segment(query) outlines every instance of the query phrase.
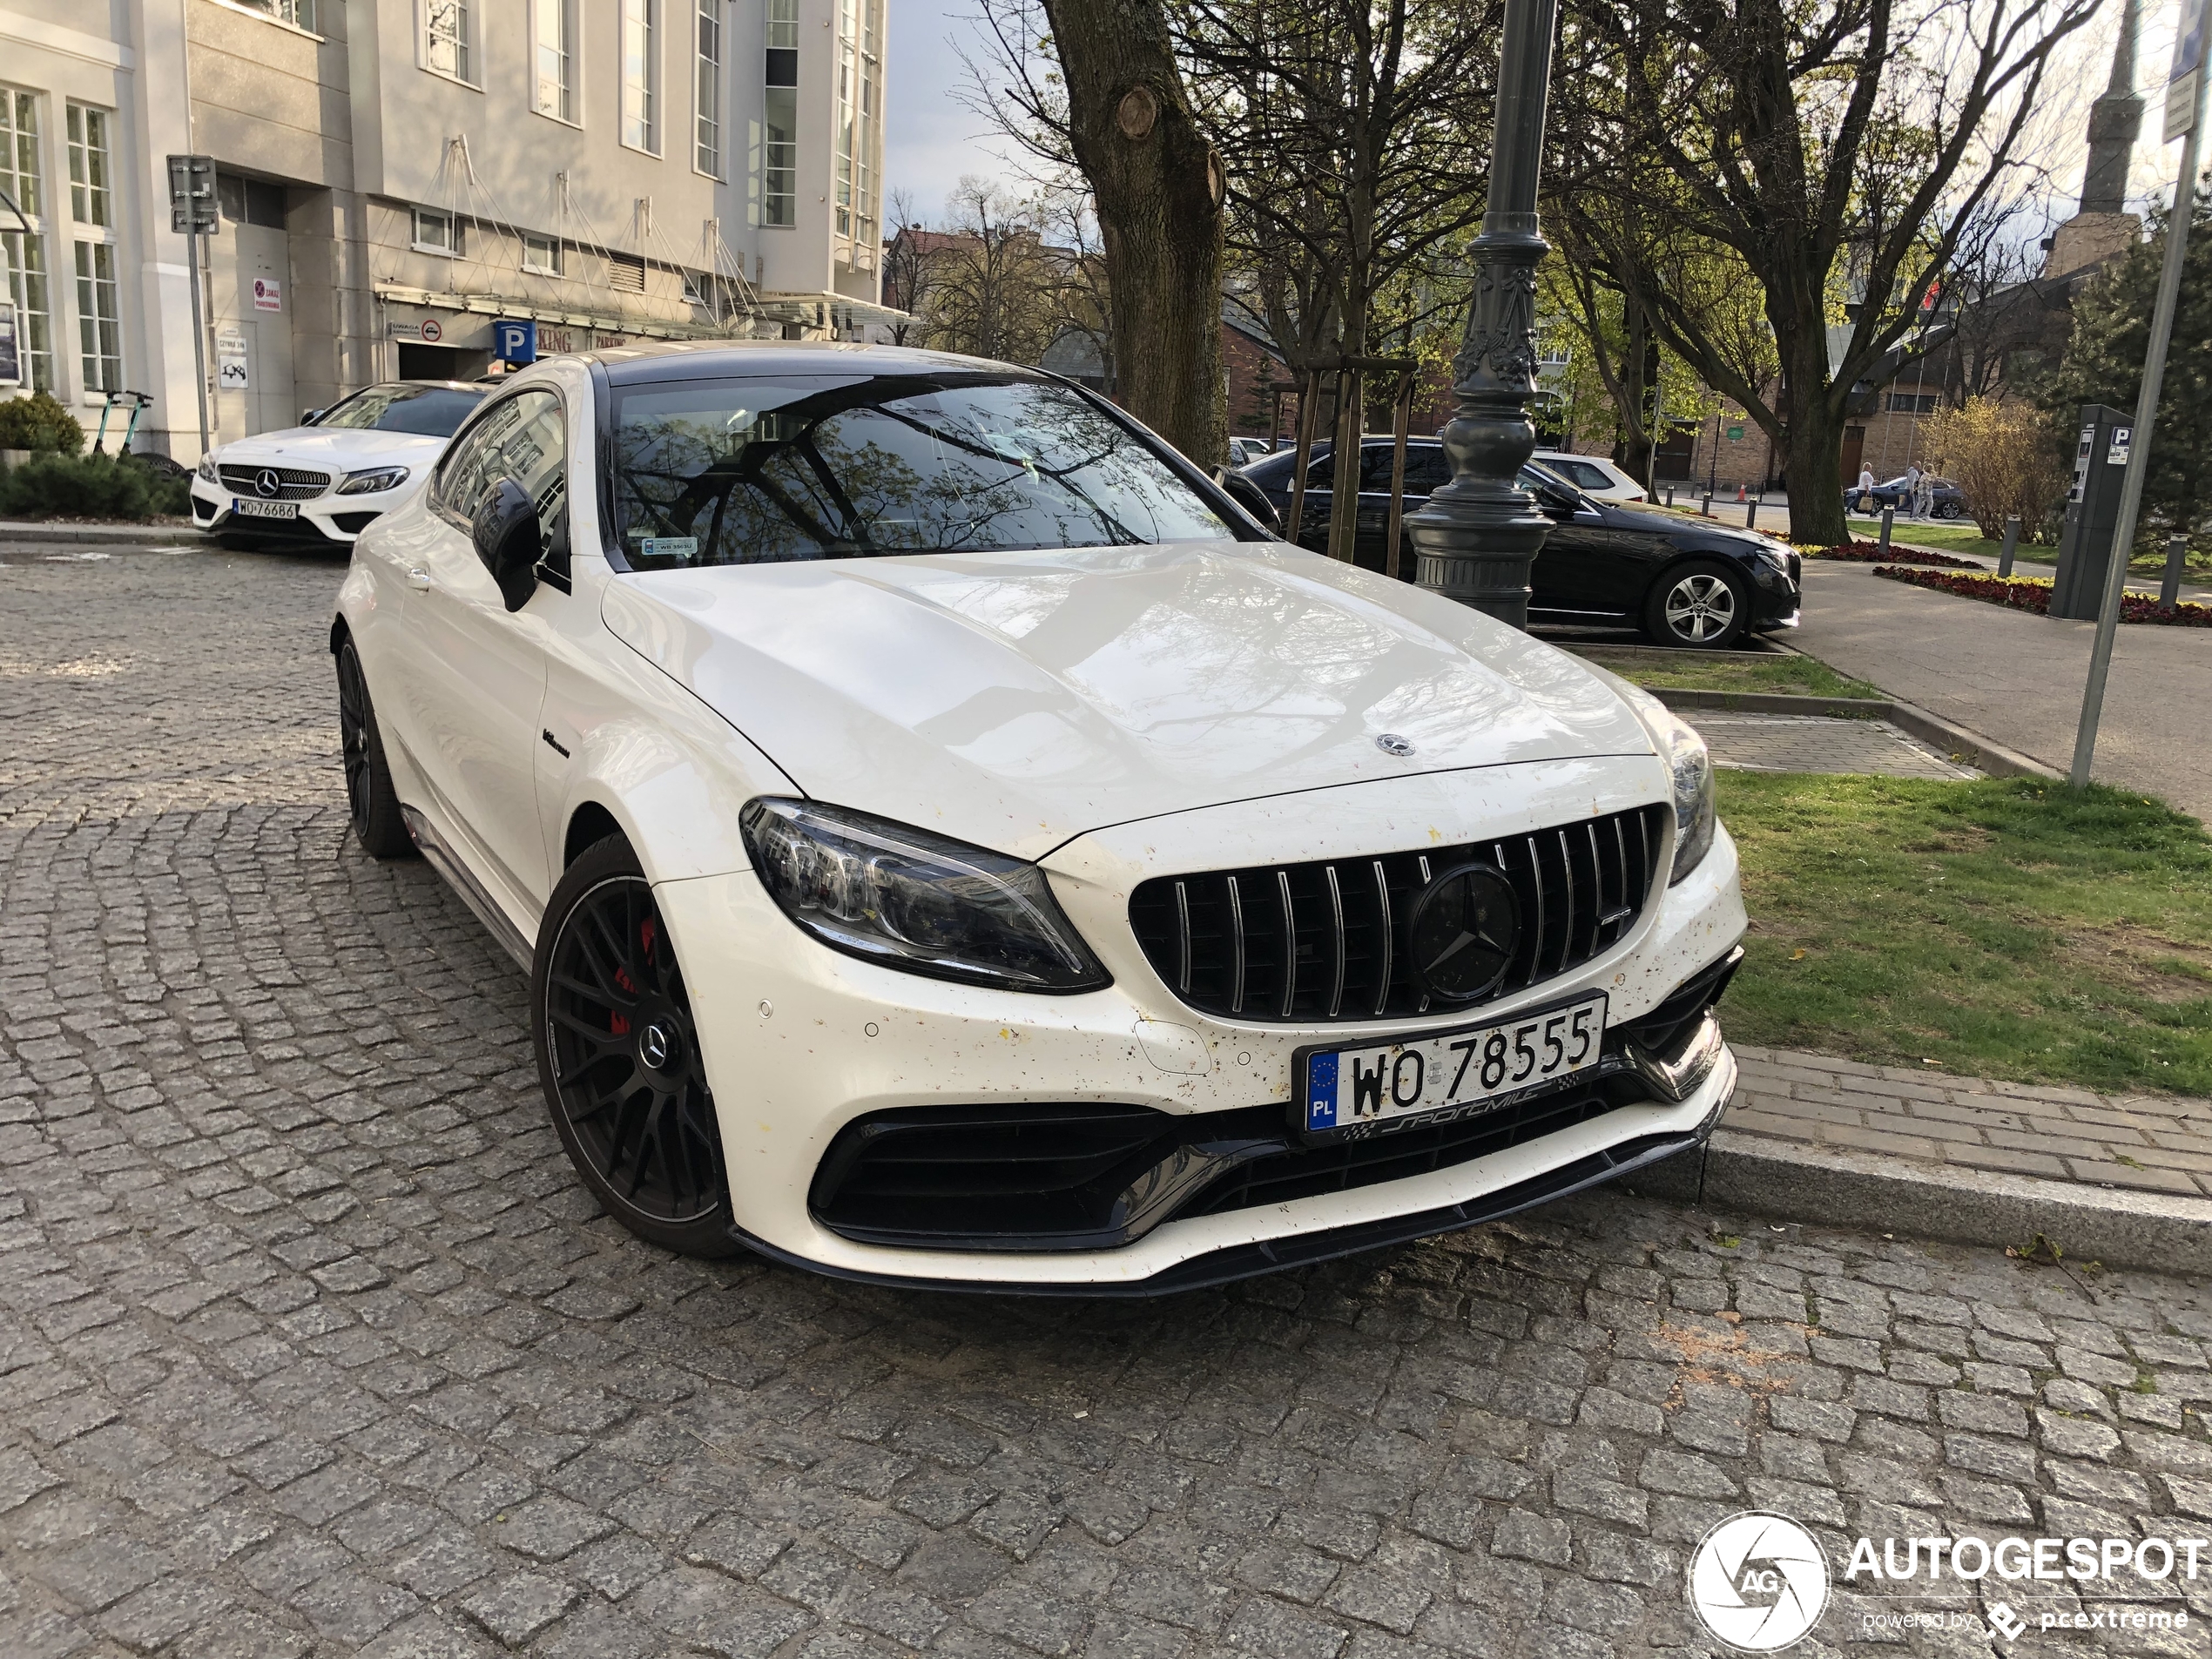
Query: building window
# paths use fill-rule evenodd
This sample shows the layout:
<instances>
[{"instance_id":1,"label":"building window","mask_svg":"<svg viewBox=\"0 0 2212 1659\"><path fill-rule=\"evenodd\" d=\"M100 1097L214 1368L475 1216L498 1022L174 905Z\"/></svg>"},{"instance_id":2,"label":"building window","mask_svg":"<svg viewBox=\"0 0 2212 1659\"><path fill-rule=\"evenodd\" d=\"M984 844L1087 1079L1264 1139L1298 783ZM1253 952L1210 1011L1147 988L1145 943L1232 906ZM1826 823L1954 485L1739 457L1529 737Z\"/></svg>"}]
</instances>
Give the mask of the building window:
<instances>
[{"instance_id":1,"label":"building window","mask_svg":"<svg viewBox=\"0 0 2212 1659\"><path fill-rule=\"evenodd\" d=\"M1892 392L1887 395L1886 408L1892 413L1922 414L1933 413L1938 408L1939 394L1903 394Z\"/></svg>"},{"instance_id":2,"label":"building window","mask_svg":"<svg viewBox=\"0 0 2212 1659\"><path fill-rule=\"evenodd\" d=\"M39 132L37 99L32 93L0 89L0 183L24 214L35 217L42 212L41 172L38 151Z\"/></svg>"},{"instance_id":3,"label":"building window","mask_svg":"<svg viewBox=\"0 0 2212 1659\"><path fill-rule=\"evenodd\" d=\"M114 247L105 242L78 241L75 246L78 306L83 387L87 395L123 388L120 338L120 308L116 280Z\"/></svg>"},{"instance_id":4,"label":"building window","mask_svg":"<svg viewBox=\"0 0 2212 1659\"><path fill-rule=\"evenodd\" d=\"M767 0L762 170L762 224L771 226L790 226L795 225L797 140L798 0Z\"/></svg>"},{"instance_id":5,"label":"building window","mask_svg":"<svg viewBox=\"0 0 2212 1659\"><path fill-rule=\"evenodd\" d=\"M657 154L658 151L658 62L657 18L658 0L622 0L622 142L630 146Z\"/></svg>"},{"instance_id":6,"label":"building window","mask_svg":"<svg viewBox=\"0 0 2212 1659\"><path fill-rule=\"evenodd\" d=\"M522 238L523 250L522 269L526 273L543 275L556 276L561 274L561 245L556 239L524 233Z\"/></svg>"},{"instance_id":7,"label":"building window","mask_svg":"<svg viewBox=\"0 0 2212 1659\"><path fill-rule=\"evenodd\" d=\"M462 227L452 214L418 209L413 211L412 245L416 251L455 257L462 253Z\"/></svg>"},{"instance_id":8,"label":"building window","mask_svg":"<svg viewBox=\"0 0 2212 1659\"><path fill-rule=\"evenodd\" d=\"M316 0L235 0L235 3L310 33L318 33Z\"/></svg>"},{"instance_id":9,"label":"building window","mask_svg":"<svg viewBox=\"0 0 2212 1659\"><path fill-rule=\"evenodd\" d=\"M108 111L71 103L66 109L67 142L72 214L78 223L103 226L112 225Z\"/></svg>"},{"instance_id":10,"label":"building window","mask_svg":"<svg viewBox=\"0 0 2212 1659\"><path fill-rule=\"evenodd\" d=\"M57 382L51 331L51 309L43 238L11 231L0 235L7 256L9 294L17 309L26 384L31 391L53 391Z\"/></svg>"},{"instance_id":11,"label":"building window","mask_svg":"<svg viewBox=\"0 0 2212 1659\"><path fill-rule=\"evenodd\" d=\"M698 57L696 71L696 168L700 172L717 179L722 176L720 88L723 50L722 0L698 0Z\"/></svg>"},{"instance_id":12,"label":"building window","mask_svg":"<svg viewBox=\"0 0 2212 1659\"><path fill-rule=\"evenodd\" d=\"M472 82L470 37L471 8L467 0L425 0L425 63L430 70L465 82Z\"/></svg>"},{"instance_id":13,"label":"building window","mask_svg":"<svg viewBox=\"0 0 2212 1659\"><path fill-rule=\"evenodd\" d=\"M879 0L840 0L834 146L834 226L837 234L872 251L877 236L877 113L880 103Z\"/></svg>"},{"instance_id":14,"label":"building window","mask_svg":"<svg viewBox=\"0 0 2212 1659\"><path fill-rule=\"evenodd\" d=\"M536 109L563 121L573 123L577 120L574 77L576 17L573 0L533 0L536 42Z\"/></svg>"}]
</instances>

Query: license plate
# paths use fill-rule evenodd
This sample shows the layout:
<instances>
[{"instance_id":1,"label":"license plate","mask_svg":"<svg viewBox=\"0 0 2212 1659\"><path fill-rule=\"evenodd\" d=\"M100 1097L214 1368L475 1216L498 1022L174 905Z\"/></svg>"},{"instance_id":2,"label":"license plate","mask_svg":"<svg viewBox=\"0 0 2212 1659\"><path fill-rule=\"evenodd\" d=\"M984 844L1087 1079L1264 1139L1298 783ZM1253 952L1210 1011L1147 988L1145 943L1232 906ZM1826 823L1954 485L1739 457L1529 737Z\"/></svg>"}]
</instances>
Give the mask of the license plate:
<instances>
[{"instance_id":1,"label":"license plate","mask_svg":"<svg viewBox=\"0 0 2212 1659\"><path fill-rule=\"evenodd\" d=\"M235 498L233 510L236 516L273 519L295 519L299 513L298 504L293 502L253 500Z\"/></svg>"},{"instance_id":2,"label":"license plate","mask_svg":"<svg viewBox=\"0 0 2212 1659\"><path fill-rule=\"evenodd\" d=\"M1489 1109L1502 1099L1598 1066L1602 1052L1608 998L1602 992L1502 1022L1365 1047L1301 1050L1298 1124L1308 1138L1352 1138L1396 1128L1408 1122L1462 1116Z\"/></svg>"}]
</instances>

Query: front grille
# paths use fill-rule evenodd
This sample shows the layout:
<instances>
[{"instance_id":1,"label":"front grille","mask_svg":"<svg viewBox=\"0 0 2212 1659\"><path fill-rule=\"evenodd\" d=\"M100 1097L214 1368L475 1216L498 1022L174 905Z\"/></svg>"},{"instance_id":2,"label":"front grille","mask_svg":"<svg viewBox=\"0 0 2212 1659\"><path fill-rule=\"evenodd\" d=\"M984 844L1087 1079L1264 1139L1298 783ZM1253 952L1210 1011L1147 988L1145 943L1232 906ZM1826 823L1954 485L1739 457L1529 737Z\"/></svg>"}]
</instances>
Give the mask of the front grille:
<instances>
[{"instance_id":1,"label":"front grille","mask_svg":"<svg viewBox=\"0 0 2212 1659\"><path fill-rule=\"evenodd\" d=\"M1499 840L1364 858L1156 878L1141 884L1130 898L1130 923L1150 964L1184 1003L1211 1015L1261 1022L1364 1021L1421 1014L1432 1007L1406 957L1412 907L1433 880L1465 863L1489 863L1507 878L1520 900L1521 934L1513 961L1495 988L1473 1001L1437 1004L1452 1010L1472 1007L1569 971L1617 943L1632 929L1648 900L1663 849L1668 808L1654 805Z\"/></svg>"},{"instance_id":2,"label":"front grille","mask_svg":"<svg viewBox=\"0 0 2212 1659\"><path fill-rule=\"evenodd\" d=\"M328 488L332 478L325 472L285 468L266 469L251 465L219 465L218 470L223 485L239 496L260 499L302 500L320 496ZM264 470L274 470L281 484L278 494L272 497L261 497L256 482Z\"/></svg>"}]
</instances>

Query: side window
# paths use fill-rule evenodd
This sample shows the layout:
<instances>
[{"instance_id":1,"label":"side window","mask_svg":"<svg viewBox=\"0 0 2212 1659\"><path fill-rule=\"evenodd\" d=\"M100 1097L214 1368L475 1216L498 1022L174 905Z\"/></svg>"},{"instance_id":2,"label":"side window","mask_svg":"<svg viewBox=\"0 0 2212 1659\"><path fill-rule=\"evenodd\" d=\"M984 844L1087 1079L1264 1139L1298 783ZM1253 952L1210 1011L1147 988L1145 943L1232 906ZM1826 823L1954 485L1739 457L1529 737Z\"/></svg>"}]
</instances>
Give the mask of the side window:
<instances>
[{"instance_id":1,"label":"side window","mask_svg":"<svg viewBox=\"0 0 2212 1659\"><path fill-rule=\"evenodd\" d=\"M1407 495L1427 495L1442 487L1453 475L1449 456L1440 445L1424 445L1418 448L1409 446L1406 486Z\"/></svg>"},{"instance_id":2,"label":"side window","mask_svg":"<svg viewBox=\"0 0 2212 1659\"><path fill-rule=\"evenodd\" d=\"M438 478L436 504L450 518L464 528L470 524L481 505L502 480L512 477L530 496L537 509L543 536L552 537L566 506L565 427L560 399L549 390L532 389L500 402L465 431L445 459Z\"/></svg>"}]
</instances>

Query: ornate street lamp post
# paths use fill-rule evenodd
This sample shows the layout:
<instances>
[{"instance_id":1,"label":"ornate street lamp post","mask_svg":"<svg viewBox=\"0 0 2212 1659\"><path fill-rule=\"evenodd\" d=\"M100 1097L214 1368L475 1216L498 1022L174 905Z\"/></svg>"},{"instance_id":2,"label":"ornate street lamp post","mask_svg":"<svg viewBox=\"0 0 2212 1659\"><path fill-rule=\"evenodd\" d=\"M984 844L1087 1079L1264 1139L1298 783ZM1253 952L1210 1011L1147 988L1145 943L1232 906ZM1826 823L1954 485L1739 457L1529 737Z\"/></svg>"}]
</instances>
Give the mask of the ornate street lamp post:
<instances>
[{"instance_id":1,"label":"ornate street lamp post","mask_svg":"<svg viewBox=\"0 0 2212 1659\"><path fill-rule=\"evenodd\" d=\"M1455 475L1406 522L1418 554L1417 583L1520 627L1527 626L1530 568L1550 526L1514 479L1535 446L1535 430L1525 409L1536 388L1534 305L1537 265L1548 250L1539 232L1537 194L1556 0L1507 0L1488 201L1483 228L1472 246L1476 267L1474 293L1463 343L1453 366L1456 414L1440 435Z\"/></svg>"}]
</instances>

